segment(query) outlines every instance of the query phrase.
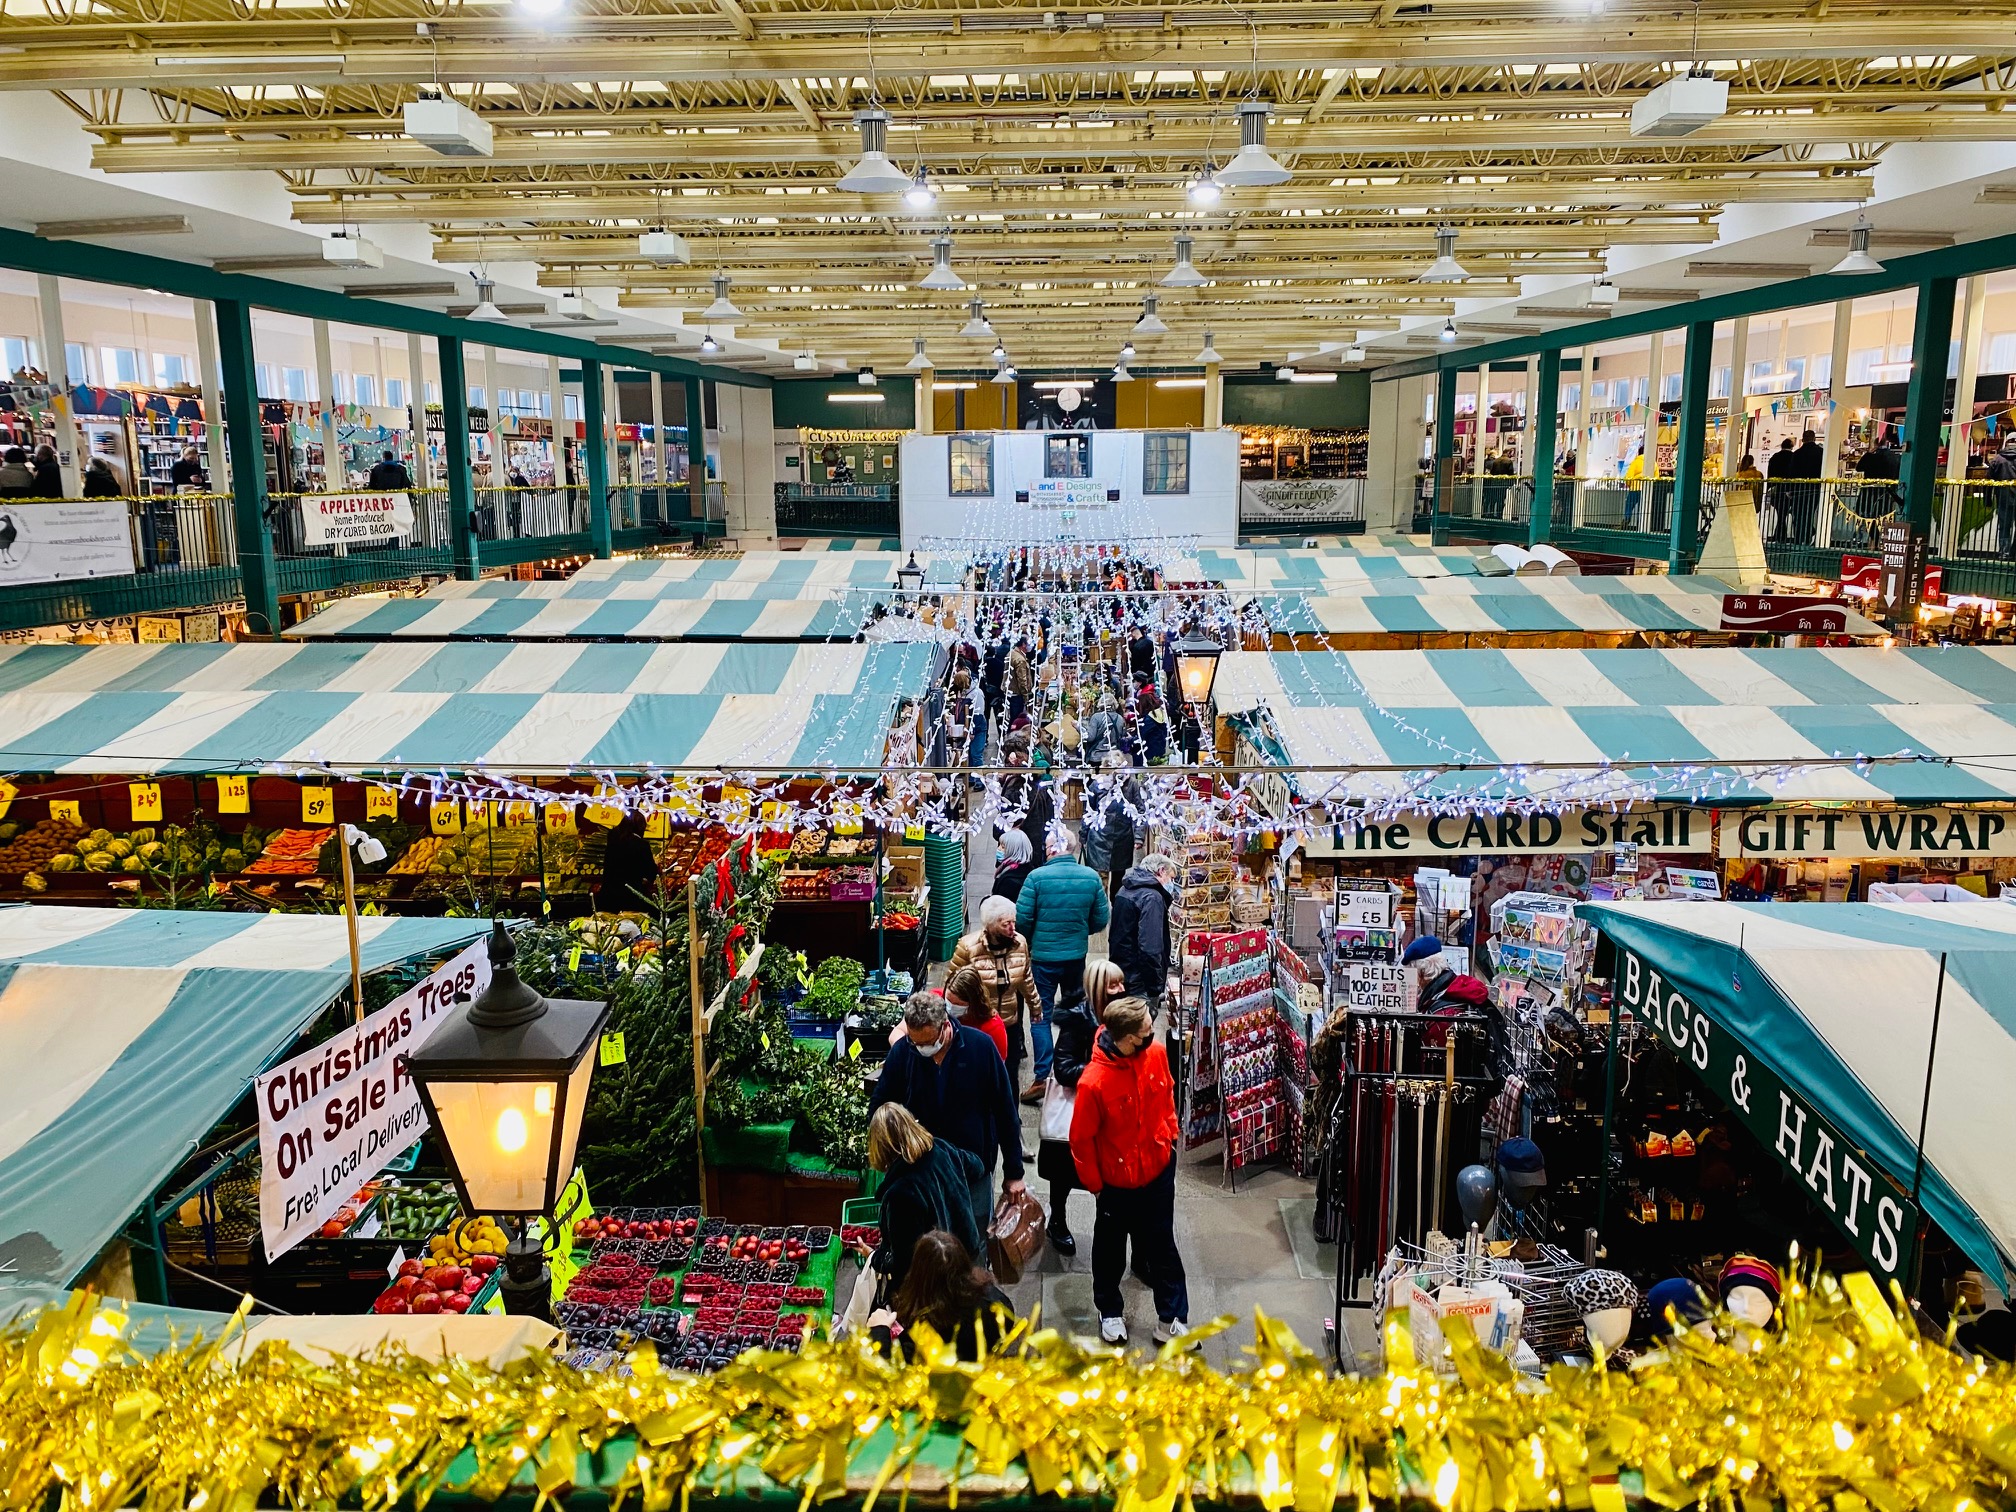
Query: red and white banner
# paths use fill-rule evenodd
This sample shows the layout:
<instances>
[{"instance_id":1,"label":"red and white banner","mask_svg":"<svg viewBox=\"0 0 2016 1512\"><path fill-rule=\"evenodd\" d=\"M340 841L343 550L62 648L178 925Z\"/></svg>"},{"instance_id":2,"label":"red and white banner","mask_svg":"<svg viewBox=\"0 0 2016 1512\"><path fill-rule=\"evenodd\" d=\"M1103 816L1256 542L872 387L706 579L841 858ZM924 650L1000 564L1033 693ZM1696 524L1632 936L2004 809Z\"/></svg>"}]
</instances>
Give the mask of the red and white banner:
<instances>
[{"instance_id":1,"label":"red and white banner","mask_svg":"<svg viewBox=\"0 0 2016 1512\"><path fill-rule=\"evenodd\" d=\"M1881 561L1879 557L1844 553L1841 559L1841 582L1844 592L1873 598L1879 593L1881 581ZM1943 566L1932 564L1925 567L1922 600L1934 603L1943 592Z\"/></svg>"},{"instance_id":2,"label":"red and white banner","mask_svg":"<svg viewBox=\"0 0 2016 1512\"><path fill-rule=\"evenodd\" d=\"M410 495L402 491L365 494L305 495L300 499L304 543L310 545L360 544L412 536L414 519Z\"/></svg>"},{"instance_id":3,"label":"red and white banner","mask_svg":"<svg viewBox=\"0 0 2016 1512\"><path fill-rule=\"evenodd\" d=\"M1806 596L1744 593L1723 595L1720 625L1721 630L1791 634L1839 634L1846 630L1846 609L1838 601Z\"/></svg>"}]
</instances>

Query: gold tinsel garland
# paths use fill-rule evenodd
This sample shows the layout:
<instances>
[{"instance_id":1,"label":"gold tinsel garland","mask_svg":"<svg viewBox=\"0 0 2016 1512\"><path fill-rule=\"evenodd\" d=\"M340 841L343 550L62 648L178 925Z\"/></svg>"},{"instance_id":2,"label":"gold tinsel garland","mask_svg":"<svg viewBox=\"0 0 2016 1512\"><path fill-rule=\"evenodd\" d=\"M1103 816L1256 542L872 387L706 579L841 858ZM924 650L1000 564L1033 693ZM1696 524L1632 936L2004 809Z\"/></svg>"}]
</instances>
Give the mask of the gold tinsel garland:
<instances>
[{"instance_id":1,"label":"gold tinsel garland","mask_svg":"<svg viewBox=\"0 0 2016 1512\"><path fill-rule=\"evenodd\" d=\"M543 1356L496 1371L469 1361L427 1362L401 1352L316 1363L273 1345L240 1359L200 1342L144 1359L124 1344L121 1315L81 1297L0 1339L0 1507L39 1508L60 1488L65 1507L238 1512L276 1504L327 1507L349 1497L371 1510L452 1490L491 1500L522 1479L562 1499L602 1448L613 1503L667 1512L757 1469L807 1500L905 1487L935 1429L959 1436L959 1472L1013 1480L1020 1465L1036 1492L1111 1498L1117 1512L1166 1512L1193 1499L1251 1496L1273 1512L1425 1502L1444 1509L1622 1508L1628 1495L1660 1508L1905 1510L2007 1505L2016 1486L2016 1374L1921 1338L1866 1277L1788 1279L1777 1329L1766 1334L1722 1316L1712 1339L1689 1335L1634 1371L1552 1369L1542 1384L1520 1378L1460 1329L1451 1338L1457 1375L1440 1378L1414 1364L1404 1316L1387 1321L1388 1372L1373 1378L1335 1378L1282 1326L1257 1317L1251 1367L1226 1373L1174 1348L1146 1360L1083 1347L1050 1330L1032 1334L1021 1353L965 1366L944 1355L891 1364L860 1345L809 1343L803 1356L756 1353L711 1377L665 1372L646 1348L629 1375L579 1373ZM879 1428L893 1449L862 1454Z\"/></svg>"}]
</instances>

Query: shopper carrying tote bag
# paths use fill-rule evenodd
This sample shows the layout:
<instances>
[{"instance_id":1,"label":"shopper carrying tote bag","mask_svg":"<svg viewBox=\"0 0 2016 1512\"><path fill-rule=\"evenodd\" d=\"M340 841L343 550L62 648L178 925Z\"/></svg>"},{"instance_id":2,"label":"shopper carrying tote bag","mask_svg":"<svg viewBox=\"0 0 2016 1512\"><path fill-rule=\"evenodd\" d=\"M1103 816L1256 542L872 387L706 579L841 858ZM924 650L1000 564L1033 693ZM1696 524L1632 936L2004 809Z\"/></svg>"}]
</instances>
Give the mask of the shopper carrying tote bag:
<instances>
[{"instance_id":1,"label":"shopper carrying tote bag","mask_svg":"<svg viewBox=\"0 0 2016 1512\"><path fill-rule=\"evenodd\" d=\"M1119 967L1109 960L1096 960L1086 965L1081 991L1058 996L1051 1019L1054 1043L1052 1076L1041 1107L1037 1172L1050 1183L1049 1241L1061 1256L1075 1255L1077 1246L1068 1222L1067 1200L1077 1183L1069 1143L1076 1085L1090 1060L1105 1002L1125 993L1124 977Z\"/></svg>"}]
</instances>

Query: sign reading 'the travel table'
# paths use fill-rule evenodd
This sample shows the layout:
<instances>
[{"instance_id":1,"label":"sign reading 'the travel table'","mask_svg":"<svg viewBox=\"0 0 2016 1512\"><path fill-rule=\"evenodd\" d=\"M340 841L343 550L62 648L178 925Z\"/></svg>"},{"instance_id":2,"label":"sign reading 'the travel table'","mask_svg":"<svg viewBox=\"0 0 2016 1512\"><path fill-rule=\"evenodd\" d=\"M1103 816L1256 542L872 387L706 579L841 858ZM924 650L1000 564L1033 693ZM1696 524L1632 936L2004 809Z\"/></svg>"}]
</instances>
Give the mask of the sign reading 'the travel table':
<instances>
[{"instance_id":1,"label":"sign reading 'the travel table'","mask_svg":"<svg viewBox=\"0 0 2016 1512\"><path fill-rule=\"evenodd\" d=\"M1723 814L1720 830L1721 853L1729 857L2016 857L2016 814L1936 806L1924 809L1873 811L1795 809Z\"/></svg>"},{"instance_id":2,"label":"sign reading 'the travel table'","mask_svg":"<svg viewBox=\"0 0 2016 1512\"><path fill-rule=\"evenodd\" d=\"M1622 1009L1655 1027L1670 1047L1805 1187L1879 1277L1907 1280L1920 1213L1894 1179L1878 1168L1805 1094L1789 1085L1748 1046L1662 978L1658 968L1634 952L1618 946L1616 1001Z\"/></svg>"},{"instance_id":3,"label":"sign reading 'the travel table'","mask_svg":"<svg viewBox=\"0 0 2016 1512\"><path fill-rule=\"evenodd\" d=\"M1721 630L1786 634L1839 634L1846 630L1846 612L1844 606L1828 599L1790 595L1726 594L1722 597Z\"/></svg>"}]
</instances>

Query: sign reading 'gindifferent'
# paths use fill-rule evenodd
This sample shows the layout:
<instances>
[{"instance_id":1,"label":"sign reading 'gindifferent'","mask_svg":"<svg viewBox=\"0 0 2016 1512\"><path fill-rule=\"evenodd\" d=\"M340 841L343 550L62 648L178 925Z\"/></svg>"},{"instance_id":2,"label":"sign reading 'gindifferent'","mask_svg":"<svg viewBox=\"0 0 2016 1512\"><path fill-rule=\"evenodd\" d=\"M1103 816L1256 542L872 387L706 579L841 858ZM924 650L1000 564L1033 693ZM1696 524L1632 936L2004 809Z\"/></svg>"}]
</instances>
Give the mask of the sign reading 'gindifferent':
<instances>
[{"instance_id":1,"label":"sign reading 'gindifferent'","mask_svg":"<svg viewBox=\"0 0 2016 1512\"><path fill-rule=\"evenodd\" d=\"M1872 1269L1883 1277L1905 1280L1920 1212L1894 1181L1874 1165L1804 1094L1791 1086L1740 1040L1664 979L1657 967L1621 945L1617 950L1617 1003L1658 1030L1671 1048L1810 1192Z\"/></svg>"}]
</instances>

